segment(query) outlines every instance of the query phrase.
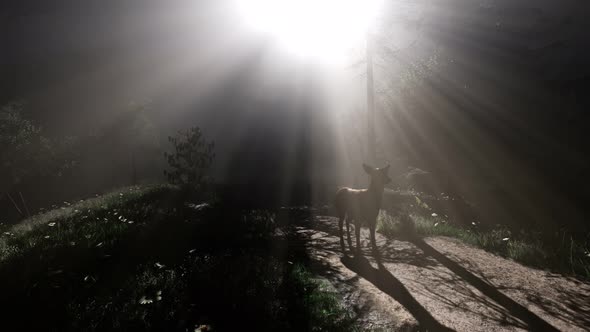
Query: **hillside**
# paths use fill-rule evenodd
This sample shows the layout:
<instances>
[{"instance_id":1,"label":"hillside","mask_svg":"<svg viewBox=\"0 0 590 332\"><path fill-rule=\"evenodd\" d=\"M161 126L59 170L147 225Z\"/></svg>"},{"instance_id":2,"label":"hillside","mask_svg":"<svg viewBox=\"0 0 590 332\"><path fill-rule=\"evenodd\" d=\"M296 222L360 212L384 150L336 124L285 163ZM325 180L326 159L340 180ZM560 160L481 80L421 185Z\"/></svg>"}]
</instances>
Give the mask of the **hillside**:
<instances>
[{"instance_id":1,"label":"hillside","mask_svg":"<svg viewBox=\"0 0 590 332\"><path fill-rule=\"evenodd\" d=\"M183 192L172 186L131 187L130 188L65 206L31 218L13 227L4 229L0 241L0 289L3 295L2 309L5 327L12 331L41 329L58 330L151 330L155 331L224 330L254 326L259 330L301 330L313 327L331 330L347 330L353 327L349 314L321 282L314 280L306 268L306 254L301 246L288 246L289 242L298 243L286 226L295 215L261 210L231 209L211 203L191 202Z\"/></svg>"}]
</instances>

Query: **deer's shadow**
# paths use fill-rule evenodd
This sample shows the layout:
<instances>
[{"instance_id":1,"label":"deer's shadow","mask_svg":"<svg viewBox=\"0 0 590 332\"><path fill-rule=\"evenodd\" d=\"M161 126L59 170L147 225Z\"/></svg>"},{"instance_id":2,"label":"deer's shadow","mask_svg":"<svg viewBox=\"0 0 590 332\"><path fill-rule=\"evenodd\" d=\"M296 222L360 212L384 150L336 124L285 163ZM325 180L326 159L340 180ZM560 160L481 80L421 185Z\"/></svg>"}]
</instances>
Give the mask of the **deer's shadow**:
<instances>
[{"instance_id":1,"label":"deer's shadow","mask_svg":"<svg viewBox=\"0 0 590 332\"><path fill-rule=\"evenodd\" d=\"M407 238L402 241L395 241L395 249L392 244L393 240L385 240L381 239L379 248L381 255L371 255L370 247L364 246L361 255L351 257L345 252L341 260L343 265L371 283L405 307L418 321L421 326L429 330L449 330L442 325L413 297L404 284L389 272L385 264L407 264L429 270L434 283L441 282L446 282L452 285L462 298L479 303L499 315L474 310L464 303L456 303L437 293L436 287L432 287L426 280L416 280L412 282L423 288L424 293L445 304L458 309L468 311L487 319L497 320L500 325L510 325L521 328L538 331L556 331L558 330L542 318L500 291L500 289L487 280L483 274L475 271L473 266L464 266L464 262L457 262L434 248L420 238ZM575 312L569 319L565 313L558 314L548 310L543 310L550 315L582 328L588 328L588 318L584 312ZM315 228L327 232L326 237L339 237L339 233L335 222L317 222ZM337 240L326 240L318 245L334 254L343 255L342 250ZM530 291L522 287L521 292L527 293ZM375 259L376 263L371 264L371 256ZM536 300L531 303L540 305ZM477 294L472 291L476 290Z\"/></svg>"},{"instance_id":2,"label":"deer's shadow","mask_svg":"<svg viewBox=\"0 0 590 332\"><path fill-rule=\"evenodd\" d=\"M432 331L453 331L453 330L439 323L412 295L403 284L396 278L379 262L378 268L373 267L369 261L364 256L355 256L351 257L346 255L341 260L344 266L361 276L373 284L382 291L390 296L405 307L419 323L421 330Z\"/></svg>"}]
</instances>

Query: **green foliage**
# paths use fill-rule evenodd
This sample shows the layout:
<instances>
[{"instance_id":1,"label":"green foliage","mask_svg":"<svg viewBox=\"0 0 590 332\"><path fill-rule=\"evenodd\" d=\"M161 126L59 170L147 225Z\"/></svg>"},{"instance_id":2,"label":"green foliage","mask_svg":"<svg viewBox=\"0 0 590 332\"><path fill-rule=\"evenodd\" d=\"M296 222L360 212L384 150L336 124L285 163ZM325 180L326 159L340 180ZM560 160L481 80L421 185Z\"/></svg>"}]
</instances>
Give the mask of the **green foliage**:
<instances>
[{"instance_id":1,"label":"green foliage","mask_svg":"<svg viewBox=\"0 0 590 332\"><path fill-rule=\"evenodd\" d=\"M197 126L185 131L179 131L176 137L168 137L174 148L172 153L164 153L170 168L164 172L170 183L186 186L190 188L198 188L203 186L206 181L206 173L213 161L214 157L214 143L206 140Z\"/></svg>"},{"instance_id":2,"label":"green foliage","mask_svg":"<svg viewBox=\"0 0 590 332\"><path fill-rule=\"evenodd\" d=\"M410 239L417 235L416 226L411 218L407 215L402 213L396 216L392 216L384 210L380 210L377 220L377 231L387 236L392 237L396 237L398 236L406 239Z\"/></svg>"},{"instance_id":3,"label":"green foliage","mask_svg":"<svg viewBox=\"0 0 590 332\"><path fill-rule=\"evenodd\" d=\"M22 117L23 103L10 103L0 109L0 188L9 191L26 181L36 177L62 175L64 171L76 165L76 158L72 148L75 143L75 138L67 137L60 140L50 139L43 135L40 127L36 126L29 120Z\"/></svg>"},{"instance_id":4,"label":"green foliage","mask_svg":"<svg viewBox=\"0 0 590 332\"><path fill-rule=\"evenodd\" d=\"M383 210L380 210L379 214L377 218L377 231L383 235L393 237L401 233L401 225L399 221L396 217L390 215Z\"/></svg>"},{"instance_id":5,"label":"green foliage","mask_svg":"<svg viewBox=\"0 0 590 332\"><path fill-rule=\"evenodd\" d=\"M297 264L293 268L288 276L287 283L298 295L293 298L300 303L297 307L305 309L300 320L301 322L305 322L308 326L302 326L302 330L317 331L355 331L356 327L351 313L342 306L335 290L329 290L331 285L327 282L313 278L313 276L302 264Z\"/></svg>"},{"instance_id":6,"label":"green foliage","mask_svg":"<svg viewBox=\"0 0 590 332\"><path fill-rule=\"evenodd\" d=\"M21 182L25 178L35 171L34 166L40 164L40 156L46 153L40 153L48 149L48 140L44 137L40 135L40 129L27 120L22 118L21 113L22 104L13 103L5 106L0 110L0 187L5 188L10 187Z\"/></svg>"}]
</instances>

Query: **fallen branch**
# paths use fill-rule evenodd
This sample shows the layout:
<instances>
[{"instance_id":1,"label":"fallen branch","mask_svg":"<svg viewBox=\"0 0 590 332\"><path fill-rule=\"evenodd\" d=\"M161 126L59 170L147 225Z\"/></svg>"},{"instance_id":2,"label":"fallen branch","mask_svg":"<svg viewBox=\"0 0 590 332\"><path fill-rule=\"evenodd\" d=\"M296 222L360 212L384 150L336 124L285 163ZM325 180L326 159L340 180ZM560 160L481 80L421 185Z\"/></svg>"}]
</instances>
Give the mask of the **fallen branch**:
<instances>
[{"instance_id":1,"label":"fallen branch","mask_svg":"<svg viewBox=\"0 0 590 332\"><path fill-rule=\"evenodd\" d=\"M18 211L21 216L24 216L24 214L10 194L11 193L6 193L8 197L13 204L13 205L17 211Z\"/></svg>"}]
</instances>

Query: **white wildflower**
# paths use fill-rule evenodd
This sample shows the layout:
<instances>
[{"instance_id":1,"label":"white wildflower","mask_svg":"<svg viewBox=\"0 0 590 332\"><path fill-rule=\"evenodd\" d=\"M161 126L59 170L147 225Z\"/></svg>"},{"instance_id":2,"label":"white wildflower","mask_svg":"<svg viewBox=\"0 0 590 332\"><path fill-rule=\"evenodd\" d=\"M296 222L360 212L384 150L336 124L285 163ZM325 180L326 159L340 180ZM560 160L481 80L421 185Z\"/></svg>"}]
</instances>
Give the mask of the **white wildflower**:
<instances>
[{"instance_id":1,"label":"white wildflower","mask_svg":"<svg viewBox=\"0 0 590 332\"><path fill-rule=\"evenodd\" d=\"M211 327L210 325L202 324L204 325L199 325L195 326L195 328L194 332L200 332L211 331Z\"/></svg>"},{"instance_id":2,"label":"white wildflower","mask_svg":"<svg viewBox=\"0 0 590 332\"><path fill-rule=\"evenodd\" d=\"M149 304L153 303L153 300L149 298L145 297L147 296L142 296L139 301L139 304L146 305L144 304Z\"/></svg>"}]
</instances>

